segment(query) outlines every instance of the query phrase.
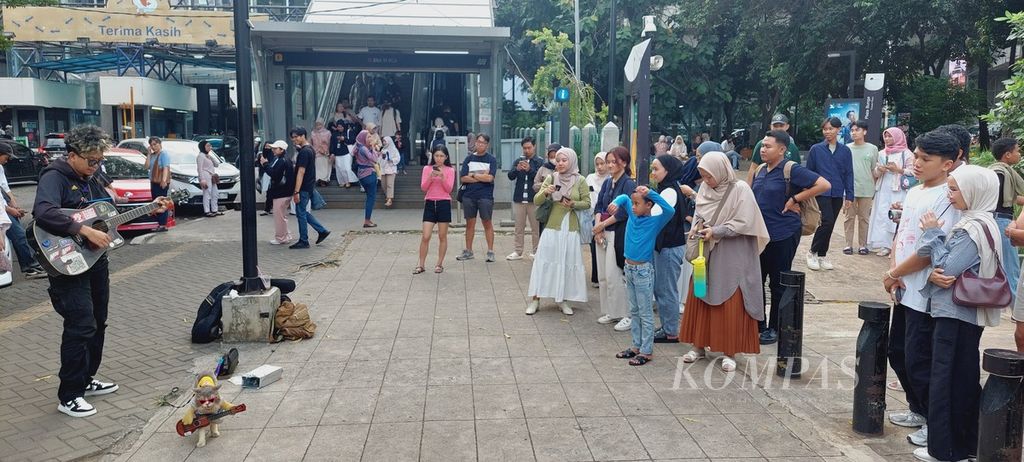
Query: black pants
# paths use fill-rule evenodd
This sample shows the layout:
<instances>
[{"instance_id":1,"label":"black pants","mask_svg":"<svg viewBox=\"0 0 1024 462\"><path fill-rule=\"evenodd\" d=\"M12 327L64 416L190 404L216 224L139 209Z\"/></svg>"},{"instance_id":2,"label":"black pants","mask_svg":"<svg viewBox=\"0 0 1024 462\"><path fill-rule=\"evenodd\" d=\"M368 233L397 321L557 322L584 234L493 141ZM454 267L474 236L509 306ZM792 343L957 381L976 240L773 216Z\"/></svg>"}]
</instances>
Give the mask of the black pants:
<instances>
[{"instance_id":1,"label":"black pants","mask_svg":"<svg viewBox=\"0 0 1024 462\"><path fill-rule=\"evenodd\" d=\"M810 249L813 254L824 257L828 253L830 242L836 222L843 206L843 197L829 197L817 196L816 200L819 206L821 213L821 224L814 233L812 243Z\"/></svg>"},{"instance_id":2,"label":"black pants","mask_svg":"<svg viewBox=\"0 0 1024 462\"><path fill-rule=\"evenodd\" d=\"M154 199L161 196L166 197L168 193L169 187L165 188L160 186L160 184L151 182L151 194ZM159 226L166 226L168 217L168 212L164 212L156 215Z\"/></svg>"},{"instance_id":3,"label":"black pants","mask_svg":"<svg viewBox=\"0 0 1024 462\"><path fill-rule=\"evenodd\" d=\"M83 396L85 388L91 381L101 363L109 301L109 278L108 261L104 256L88 272L75 276L49 277L50 286L48 290L54 309L63 319L63 332L60 350L61 365L59 372L60 384L58 390L58 398L64 402Z\"/></svg>"},{"instance_id":4,"label":"black pants","mask_svg":"<svg viewBox=\"0 0 1024 462\"><path fill-rule=\"evenodd\" d=\"M269 197L267 197L265 201L264 213L268 213L268 214L272 212L273 204L273 199Z\"/></svg>"},{"instance_id":5,"label":"black pants","mask_svg":"<svg viewBox=\"0 0 1024 462\"><path fill-rule=\"evenodd\" d=\"M893 305L892 316L890 327L887 356L890 366L895 373L897 378L903 386L910 411L923 415L926 406L914 394L913 388L909 386L910 380L907 374L905 354L906 324L906 317L905 312L910 309L898 303Z\"/></svg>"},{"instance_id":6,"label":"black pants","mask_svg":"<svg viewBox=\"0 0 1024 462\"><path fill-rule=\"evenodd\" d=\"M801 234L799 230L792 236L781 240L769 242L760 255L760 264L762 276L762 289L766 278L769 282L771 313L766 312L766 321L759 321L759 329L762 333L767 329L778 330L778 310L781 303L781 298L784 290L781 284L781 272L790 270L799 245ZM768 301L768 296L763 298Z\"/></svg>"},{"instance_id":7,"label":"black pants","mask_svg":"<svg viewBox=\"0 0 1024 462\"><path fill-rule=\"evenodd\" d=\"M979 344L984 328L976 325L950 318L934 318L934 326L928 412L928 453L939 460L961 460L977 454L980 389Z\"/></svg>"},{"instance_id":8,"label":"black pants","mask_svg":"<svg viewBox=\"0 0 1024 462\"><path fill-rule=\"evenodd\" d=\"M598 278L598 267L596 253L596 246L593 240L590 245L592 267L592 271L591 282L595 284L599 283Z\"/></svg>"},{"instance_id":9,"label":"black pants","mask_svg":"<svg viewBox=\"0 0 1024 462\"><path fill-rule=\"evenodd\" d=\"M932 350L935 321L930 315L904 306L905 324L904 349L905 372L906 382L901 376L901 383L906 393L910 409L928 419L930 410L929 405L931 370L933 354Z\"/></svg>"}]
</instances>

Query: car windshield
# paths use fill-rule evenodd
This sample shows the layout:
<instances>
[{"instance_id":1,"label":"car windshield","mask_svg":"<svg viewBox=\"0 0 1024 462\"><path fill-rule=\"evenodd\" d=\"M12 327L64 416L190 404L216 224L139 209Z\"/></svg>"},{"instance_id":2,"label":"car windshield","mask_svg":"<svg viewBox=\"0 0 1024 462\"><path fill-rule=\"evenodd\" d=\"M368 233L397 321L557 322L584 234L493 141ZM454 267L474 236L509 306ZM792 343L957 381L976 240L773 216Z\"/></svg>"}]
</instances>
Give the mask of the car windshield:
<instances>
[{"instance_id":1,"label":"car windshield","mask_svg":"<svg viewBox=\"0 0 1024 462\"><path fill-rule=\"evenodd\" d=\"M148 172L144 166L121 157L107 156L103 162L103 171L112 179L144 179L148 178Z\"/></svg>"},{"instance_id":2,"label":"car windshield","mask_svg":"<svg viewBox=\"0 0 1024 462\"><path fill-rule=\"evenodd\" d=\"M46 147L61 147L61 148L65 147L65 138L48 138L46 141Z\"/></svg>"},{"instance_id":3,"label":"car windshield","mask_svg":"<svg viewBox=\"0 0 1024 462\"><path fill-rule=\"evenodd\" d=\"M196 164L198 153L198 143L174 143L164 142L163 147L169 155L171 164ZM220 156L217 156L218 161L225 162Z\"/></svg>"}]
</instances>

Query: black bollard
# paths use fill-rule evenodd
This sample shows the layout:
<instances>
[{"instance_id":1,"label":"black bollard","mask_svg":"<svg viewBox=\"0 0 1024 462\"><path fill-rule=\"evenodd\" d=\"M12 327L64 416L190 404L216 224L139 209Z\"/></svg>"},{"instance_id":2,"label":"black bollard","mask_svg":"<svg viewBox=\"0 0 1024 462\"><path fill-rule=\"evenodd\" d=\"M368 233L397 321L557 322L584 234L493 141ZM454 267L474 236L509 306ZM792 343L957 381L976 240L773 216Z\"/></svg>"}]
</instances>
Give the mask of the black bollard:
<instances>
[{"instance_id":1,"label":"black bollard","mask_svg":"<svg viewBox=\"0 0 1024 462\"><path fill-rule=\"evenodd\" d=\"M886 401L887 358L890 306L886 304L871 302L861 302L858 307L858 317L864 321L857 339L856 350L856 382L853 399L853 431L864 435L881 435L884 431Z\"/></svg>"},{"instance_id":2,"label":"black bollard","mask_svg":"<svg viewBox=\"0 0 1024 462\"><path fill-rule=\"evenodd\" d=\"M799 378L802 372L802 338L805 284L805 276L803 272L789 271L783 271L780 280L784 289L779 309L779 331L776 374L781 377Z\"/></svg>"},{"instance_id":3,"label":"black bollard","mask_svg":"<svg viewBox=\"0 0 1024 462\"><path fill-rule=\"evenodd\" d=\"M1024 356L1015 351L1002 349L985 349L981 367L990 374L983 388L980 400L978 438L978 462L996 462L1021 461L1024 411Z\"/></svg>"}]
</instances>

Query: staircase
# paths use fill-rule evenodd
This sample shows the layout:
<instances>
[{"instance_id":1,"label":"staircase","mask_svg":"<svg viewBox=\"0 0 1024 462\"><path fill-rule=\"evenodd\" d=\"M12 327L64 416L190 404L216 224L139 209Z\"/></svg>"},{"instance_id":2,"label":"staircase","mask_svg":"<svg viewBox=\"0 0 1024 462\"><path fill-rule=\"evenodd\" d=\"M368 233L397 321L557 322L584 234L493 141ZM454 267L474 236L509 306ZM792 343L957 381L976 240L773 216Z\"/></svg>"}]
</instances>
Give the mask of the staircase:
<instances>
[{"instance_id":1,"label":"staircase","mask_svg":"<svg viewBox=\"0 0 1024 462\"><path fill-rule=\"evenodd\" d=\"M422 209L424 195L420 188L420 175L423 168L417 165L410 165L407 169L406 174L400 174L396 175L395 193L392 208L401 209ZM351 188L347 189L338 186L333 180L330 186L319 187L318 190L327 202L327 208L342 209L363 209L365 202L365 194L361 192L357 183L353 183ZM375 209L383 209L386 200L383 186L378 187Z\"/></svg>"}]
</instances>

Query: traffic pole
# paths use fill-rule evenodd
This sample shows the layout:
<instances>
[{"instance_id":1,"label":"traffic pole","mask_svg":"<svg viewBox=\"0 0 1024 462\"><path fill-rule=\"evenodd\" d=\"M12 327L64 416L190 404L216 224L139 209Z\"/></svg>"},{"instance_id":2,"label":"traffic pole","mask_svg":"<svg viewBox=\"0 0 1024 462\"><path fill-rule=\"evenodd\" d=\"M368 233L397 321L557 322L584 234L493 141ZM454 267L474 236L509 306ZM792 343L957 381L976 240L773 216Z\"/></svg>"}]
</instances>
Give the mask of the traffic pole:
<instances>
[{"instance_id":1,"label":"traffic pole","mask_svg":"<svg viewBox=\"0 0 1024 462\"><path fill-rule=\"evenodd\" d=\"M858 317L864 321L857 339L856 348L856 384L854 389L852 426L854 431L863 435L883 435L884 429L886 401L887 359L890 305L874 302L861 302L858 307Z\"/></svg>"},{"instance_id":2,"label":"traffic pole","mask_svg":"<svg viewBox=\"0 0 1024 462\"><path fill-rule=\"evenodd\" d=\"M997 462L1022 461L1022 436L1024 436L1024 397L1024 356L1015 351L1002 349L986 349L983 354L982 368L990 374L983 388L979 402L978 451L977 462Z\"/></svg>"},{"instance_id":3,"label":"traffic pole","mask_svg":"<svg viewBox=\"0 0 1024 462\"><path fill-rule=\"evenodd\" d=\"M252 102L252 76L251 47L249 23L249 0L235 0L234 9L236 82L237 107L238 111L239 164L241 187L241 219L243 276L241 280L241 292L246 293L259 292L266 289L258 273L258 256L256 230L256 199L253 149L254 145L253 111Z\"/></svg>"},{"instance_id":4,"label":"traffic pole","mask_svg":"<svg viewBox=\"0 0 1024 462\"><path fill-rule=\"evenodd\" d=\"M802 372L802 338L804 303L805 285L805 276L803 272L789 271L782 271L780 275L780 281L783 288L783 294L779 309L779 334L777 352L777 360L776 375L780 377L799 378Z\"/></svg>"}]
</instances>

